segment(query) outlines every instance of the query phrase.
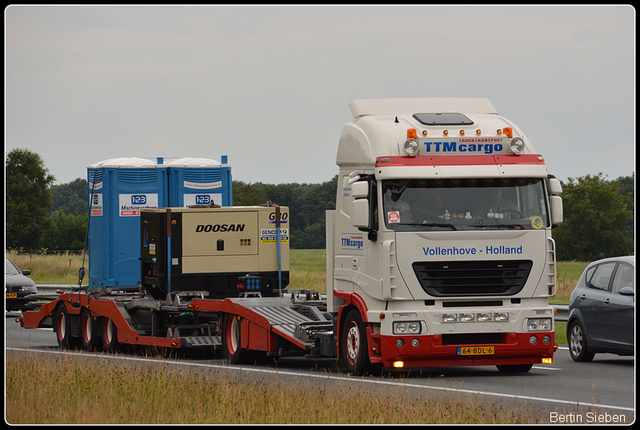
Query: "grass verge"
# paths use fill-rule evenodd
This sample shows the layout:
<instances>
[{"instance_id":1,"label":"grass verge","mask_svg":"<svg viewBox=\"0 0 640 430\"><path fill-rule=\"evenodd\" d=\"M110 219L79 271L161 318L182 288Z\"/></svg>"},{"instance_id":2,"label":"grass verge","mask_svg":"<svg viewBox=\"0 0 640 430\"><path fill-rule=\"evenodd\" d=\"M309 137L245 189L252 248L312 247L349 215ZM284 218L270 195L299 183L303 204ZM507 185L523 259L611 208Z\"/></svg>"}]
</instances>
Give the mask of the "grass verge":
<instances>
[{"instance_id":1,"label":"grass verge","mask_svg":"<svg viewBox=\"0 0 640 430\"><path fill-rule=\"evenodd\" d=\"M513 424L541 422L547 418L523 408L507 407L501 403L483 402L474 397L460 396L442 397L442 393L430 392L417 396L399 390L377 391L366 390L357 383L340 383L315 390L293 385L287 380L266 383L222 374L216 371L196 372L192 369L139 366L125 366L89 357L65 356L44 359L34 354L8 354L6 358L6 421L11 424L268 424L449 424L463 423L484 424Z\"/></svg>"}]
</instances>

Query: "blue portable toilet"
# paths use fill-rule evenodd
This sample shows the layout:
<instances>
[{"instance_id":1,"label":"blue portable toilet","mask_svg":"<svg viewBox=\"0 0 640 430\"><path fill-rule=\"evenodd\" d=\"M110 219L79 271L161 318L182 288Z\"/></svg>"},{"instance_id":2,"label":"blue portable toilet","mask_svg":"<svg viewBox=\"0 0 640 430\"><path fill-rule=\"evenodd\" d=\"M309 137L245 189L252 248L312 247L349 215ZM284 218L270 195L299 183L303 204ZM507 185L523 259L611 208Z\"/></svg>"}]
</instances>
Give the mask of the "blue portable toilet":
<instances>
[{"instance_id":1,"label":"blue portable toilet","mask_svg":"<svg viewBox=\"0 0 640 430\"><path fill-rule=\"evenodd\" d=\"M133 286L140 285L140 208L149 207L165 207L169 204L167 194L168 184L167 167L147 159L130 157L110 159L88 166L88 186L90 215L88 248L89 252L89 270L88 285L92 288L101 288L119 286Z\"/></svg>"},{"instance_id":2,"label":"blue portable toilet","mask_svg":"<svg viewBox=\"0 0 640 430\"><path fill-rule=\"evenodd\" d=\"M227 156L221 156L221 163L213 159L184 157L168 161L163 165L168 168L169 196L169 207L186 207L194 205L203 205L216 204L222 206L233 206L231 167L227 163Z\"/></svg>"}]
</instances>

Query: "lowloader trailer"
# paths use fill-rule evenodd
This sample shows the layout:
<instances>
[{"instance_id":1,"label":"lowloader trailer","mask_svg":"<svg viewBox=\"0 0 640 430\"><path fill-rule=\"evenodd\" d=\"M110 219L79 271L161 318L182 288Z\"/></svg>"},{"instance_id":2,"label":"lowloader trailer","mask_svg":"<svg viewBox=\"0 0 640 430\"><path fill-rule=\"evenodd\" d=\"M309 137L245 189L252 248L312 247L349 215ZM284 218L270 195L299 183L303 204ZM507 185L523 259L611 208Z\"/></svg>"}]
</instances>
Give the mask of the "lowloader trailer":
<instances>
[{"instance_id":1,"label":"lowloader trailer","mask_svg":"<svg viewBox=\"0 0 640 430\"><path fill-rule=\"evenodd\" d=\"M547 172L544 159L515 125L499 115L487 99L376 99L351 102L352 119L342 130L337 157L339 172L335 210L327 211L327 294L289 288L288 208L281 207L179 208L142 209L141 214L141 287L116 287L63 294L31 311L24 312L21 322L25 328L54 327L60 346L111 350L122 344L186 349L219 348L231 363L242 363L252 351L276 358L284 356L333 357L352 374L364 374L375 368L494 365L502 372L526 372L536 363L552 363L555 348L553 308L547 302L556 292L555 244L550 230L562 221L561 183Z\"/></svg>"}]
</instances>

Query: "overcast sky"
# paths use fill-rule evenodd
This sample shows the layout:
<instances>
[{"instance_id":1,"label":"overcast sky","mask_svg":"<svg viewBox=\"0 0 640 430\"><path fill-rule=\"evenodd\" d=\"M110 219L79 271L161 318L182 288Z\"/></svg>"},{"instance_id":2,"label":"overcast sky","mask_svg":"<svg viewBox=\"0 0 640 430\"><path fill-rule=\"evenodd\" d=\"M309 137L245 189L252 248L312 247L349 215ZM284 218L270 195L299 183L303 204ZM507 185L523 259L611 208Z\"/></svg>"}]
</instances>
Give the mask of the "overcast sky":
<instances>
[{"instance_id":1,"label":"overcast sky","mask_svg":"<svg viewBox=\"0 0 640 430\"><path fill-rule=\"evenodd\" d=\"M5 9L5 155L16 147L38 153L59 185L86 176L86 166L115 157L198 157L218 160L228 154L234 180L269 183L319 183L330 180L339 171L334 161L342 126L352 118L348 105L353 99L411 97L487 97L501 115L515 122L531 140L537 152L544 154L549 172L562 180L603 172L610 180L635 172L635 10L629 6L506 7L360 6L279 7L235 6L187 7L11 6Z\"/></svg>"}]
</instances>

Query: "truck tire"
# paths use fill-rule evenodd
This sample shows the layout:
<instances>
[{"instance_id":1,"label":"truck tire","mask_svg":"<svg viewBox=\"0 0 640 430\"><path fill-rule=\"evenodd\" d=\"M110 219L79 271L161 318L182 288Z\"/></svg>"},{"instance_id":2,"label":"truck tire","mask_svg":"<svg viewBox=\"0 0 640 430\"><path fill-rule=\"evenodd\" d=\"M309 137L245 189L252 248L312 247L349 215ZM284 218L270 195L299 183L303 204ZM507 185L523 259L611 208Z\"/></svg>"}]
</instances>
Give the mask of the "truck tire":
<instances>
[{"instance_id":1,"label":"truck tire","mask_svg":"<svg viewBox=\"0 0 640 430\"><path fill-rule=\"evenodd\" d=\"M117 335L117 327L110 318L103 318L102 331L102 340L103 350L106 352L113 352L117 350L119 346Z\"/></svg>"},{"instance_id":2,"label":"truck tire","mask_svg":"<svg viewBox=\"0 0 640 430\"><path fill-rule=\"evenodd\" d=\"M371 364L369 359L367 341L366 330L358 309L352 309L345 318L344 328L340 340L340 350L341 362L348 372L357 375L363 375L370 371Z\"/></svg>"},{"instance_id":3,"label":"truck tire","mask_svg":"<svg viewBox=\"0 0 640 430\"><path fill-rule=\"evenodd\" d=\"M569 349L572 359L577 362L590 362L593 358L595 354L588 350L584 329L581 323L576 318L569 324L568 337Z\"/></svg>"},{"instance_id":4,"label":"truck tire","mask_svg":"<svg viewBox=\"0 0 640 430\"><path fill-rule=\"evenodd\" d=\"M88 351L92 351L97 349L99 344L97 325L95 323L90 311L84 307L80 315L80 339L81 339L83 348Z\"/></svg>"},{"instance_id":5,"label":"truck tire","mask_svg":"<svg viewBox=\"0 0 640 430\"><path fill-rule=\"evenodd\" d=\"M241 323L240 318L230 314L226 314L223 319L222 338L222 344L223 354L228 361L232 364L236 364L241 363L246 351L241 348Z\"/></svg>"},{"instance_id":6,"label":"truck tire","mask_svg":"<svg viewBox=\"0 0 640 430\"><path fill-rule=\"evenodd\" d=\"M56 338L61 349L74 349L80 346L80 339L72 336L71 319L64 305L58 307L58 309L55 315L55 324L54 328L56 333Z\"/></svg>"}]
</instances>

